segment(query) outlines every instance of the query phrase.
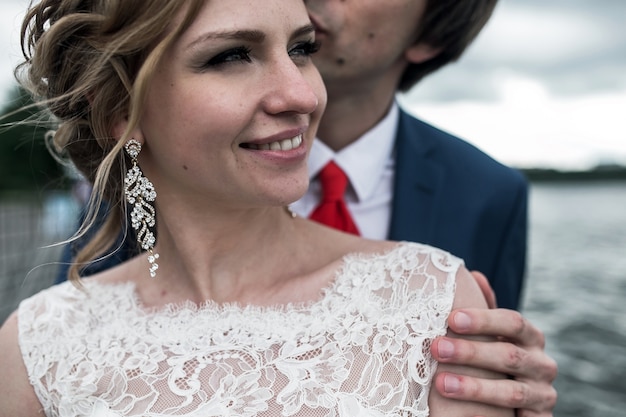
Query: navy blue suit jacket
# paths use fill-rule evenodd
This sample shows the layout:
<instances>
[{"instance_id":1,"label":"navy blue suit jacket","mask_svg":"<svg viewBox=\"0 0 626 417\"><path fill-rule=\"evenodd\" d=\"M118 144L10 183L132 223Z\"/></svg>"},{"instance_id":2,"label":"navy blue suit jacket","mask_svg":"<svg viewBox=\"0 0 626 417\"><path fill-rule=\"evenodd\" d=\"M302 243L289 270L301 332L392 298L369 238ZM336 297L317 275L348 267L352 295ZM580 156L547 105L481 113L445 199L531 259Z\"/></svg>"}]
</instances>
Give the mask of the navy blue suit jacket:
<instances>
[{"instance_id":1,"label":"navy blue suit jacket","mask_svg":"<svg viewBox=\"0 0 626 417\"><path fill-rule=\"evenodd\" d=\"M395 147L396 157L393 202L389 238L393 240L404 240L424 243L441 248L463 259L468 269L480 271L487 276L496 294L499 307L518 309L522 292L526 257L527 235L527 181L520 172L503 165L468 143L419 120L401 111Z\"/></svg>"}]
</instances>

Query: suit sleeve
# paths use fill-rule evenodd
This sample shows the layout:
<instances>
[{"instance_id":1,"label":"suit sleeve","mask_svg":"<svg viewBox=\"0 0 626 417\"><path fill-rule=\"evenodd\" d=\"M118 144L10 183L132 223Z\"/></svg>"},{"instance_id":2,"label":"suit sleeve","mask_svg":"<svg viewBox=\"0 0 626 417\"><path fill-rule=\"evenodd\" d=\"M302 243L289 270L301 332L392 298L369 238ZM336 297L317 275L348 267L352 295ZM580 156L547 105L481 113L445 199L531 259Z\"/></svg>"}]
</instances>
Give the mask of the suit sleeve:
<instances>
[{"instance_id":1,"label":"suit sleeve","mask_svg":"<svg viewBox=\"0 0 626 417\"><path fill-rule=\"evenodd\" d=\"M498 307L519 310L521 306L523 287L525 275L528 231L528 187L526 181L522 179L517 185L516 197L513 203L508 220L507 230L502 239L493 277L488 277L492 281L492 286L497 295Z\"/></svg>"}]
</instances>

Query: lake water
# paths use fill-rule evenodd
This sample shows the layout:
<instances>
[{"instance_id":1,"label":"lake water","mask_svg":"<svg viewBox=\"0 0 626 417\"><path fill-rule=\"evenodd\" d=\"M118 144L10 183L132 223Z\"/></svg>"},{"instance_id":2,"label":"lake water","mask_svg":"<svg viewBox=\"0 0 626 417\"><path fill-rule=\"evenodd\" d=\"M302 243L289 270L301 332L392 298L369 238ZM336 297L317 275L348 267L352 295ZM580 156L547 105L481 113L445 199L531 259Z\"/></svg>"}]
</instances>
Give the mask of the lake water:
<instances>
[{"instance_id":1,"label":"lake water","mask_svg":"<svg viewBox=\"0 0 626 417\"><path fill-rule=\"evenodd\" d=\"M607 183L535 184L531 187L529 265L523 311L526 316L547 334L547 352L556 359L559 365L559 375L555 384L560 396L554 416L563 417L626 417L626 182Z\"/></svg>"}]
</instances>

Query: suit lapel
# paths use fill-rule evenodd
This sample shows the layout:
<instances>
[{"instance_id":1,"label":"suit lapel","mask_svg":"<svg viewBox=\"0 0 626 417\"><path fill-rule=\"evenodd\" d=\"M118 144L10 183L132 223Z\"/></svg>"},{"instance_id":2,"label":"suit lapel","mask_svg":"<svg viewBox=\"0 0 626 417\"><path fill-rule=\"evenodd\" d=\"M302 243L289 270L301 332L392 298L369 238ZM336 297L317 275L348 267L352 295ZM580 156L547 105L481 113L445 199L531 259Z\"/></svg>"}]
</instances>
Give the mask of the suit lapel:
<instances>
[{"instance_id":1,"label":"suit lapel","mask_svg":"<svg viewBox=\"0 0 626 417\"><path fill-rule=\"evenodd\" d=\"M394 189L389 237L393 240L405 240L426 243L432 243L435 228L438 220L438 216L445 174L445 169L440 163L429 156L433 153L436 147L436 138L429 137L428 132L420 122L414 119L401 110L395 147L396 163L394 182Z\"/></svg>"}]
</instances>

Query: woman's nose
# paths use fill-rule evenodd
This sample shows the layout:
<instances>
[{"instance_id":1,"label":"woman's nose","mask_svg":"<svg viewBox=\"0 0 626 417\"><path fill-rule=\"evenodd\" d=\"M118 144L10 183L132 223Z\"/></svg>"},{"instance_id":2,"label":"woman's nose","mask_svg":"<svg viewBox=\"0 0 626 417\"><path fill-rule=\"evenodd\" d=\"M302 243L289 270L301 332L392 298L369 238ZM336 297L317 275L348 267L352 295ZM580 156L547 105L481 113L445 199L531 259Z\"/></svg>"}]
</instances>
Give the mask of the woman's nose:
<instances>
[{"instance_id":1,"label":"woman's nose","mask_svg":"<svg viewBox=\"0 0 626 417\"><path fill-rule=\"evenodd\" d=\"M277 114L287 112L292 112L302 114L309 114L314 112L318 108L320 92L319 89L323 87L316 69L311 63L301 66L296 65L291 59L287 59L274 65L266 78L266 95L264 101L264 105L267 112L273 114Z\"/></svg>"}]
</instances>

